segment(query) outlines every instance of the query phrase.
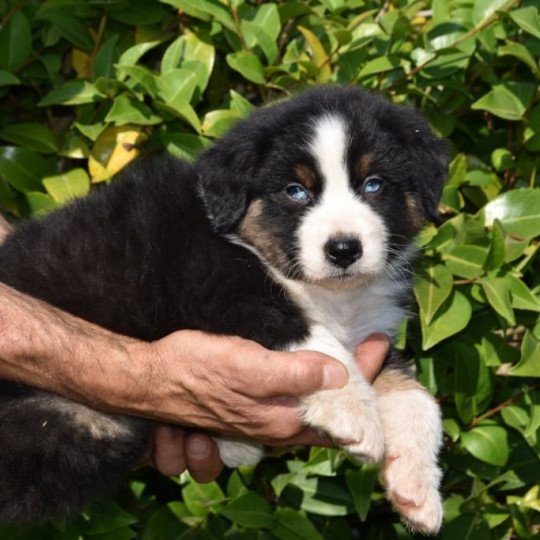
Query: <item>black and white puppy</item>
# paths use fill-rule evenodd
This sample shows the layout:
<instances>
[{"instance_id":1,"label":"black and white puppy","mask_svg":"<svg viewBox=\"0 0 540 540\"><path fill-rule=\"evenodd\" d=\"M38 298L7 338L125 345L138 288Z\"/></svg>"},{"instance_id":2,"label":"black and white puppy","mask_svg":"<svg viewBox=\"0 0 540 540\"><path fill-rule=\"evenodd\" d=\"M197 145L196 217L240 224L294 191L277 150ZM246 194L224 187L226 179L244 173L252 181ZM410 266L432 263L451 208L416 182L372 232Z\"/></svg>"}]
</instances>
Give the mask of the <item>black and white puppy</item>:
<instances>
[{"instance_id":1,"label":"black and white puppy","mask_svg":"<svg viewBox=\"0 0 540 540\"><path fill-rule=\"evenodd\" d=\"M306 422L328 434L353 456L383 464L387 495L411 529L435 533L442 521L437 456L441 440L440 412L434 400L411 376L397 355L392 353L373 387L364 380L353 360L354 347L370 333L383 332L394 337L405 314L414 237L426 219L434 217L448 165L446 144L434 136L420 114L354 88L321 87L251 114L198 159L194 166L168 158L141 160L109 186L42 219L21 224L0 249L0 281L114 331L145 340L155 340L177 329L200 329L211 333L240 335L277 350L311 349L329 354L344 363L350 374L349 384L341 390L323 391L303 399L300 406ZM43 391L0 380L0 521L40 520L76 511L99 493L108 492L138 462L149 442L150 426L144 420L104 414ZM221 456L227 465L257 462L262 455L260 448L243 442L218 439Z\"/></svg>"}]
</instances>

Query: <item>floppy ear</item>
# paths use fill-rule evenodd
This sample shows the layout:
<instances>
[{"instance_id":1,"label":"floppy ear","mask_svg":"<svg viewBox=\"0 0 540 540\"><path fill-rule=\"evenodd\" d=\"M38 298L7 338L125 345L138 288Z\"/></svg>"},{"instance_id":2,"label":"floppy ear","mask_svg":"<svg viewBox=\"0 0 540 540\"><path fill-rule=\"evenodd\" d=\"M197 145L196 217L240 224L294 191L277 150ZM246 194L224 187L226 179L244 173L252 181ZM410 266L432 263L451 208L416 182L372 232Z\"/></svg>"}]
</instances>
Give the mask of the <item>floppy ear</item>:
<instances>
[{"instance_id":1,"label":"floppy ear","mask_svg":"<svg viewBox=\"0 0 540 540\"><path fill-rule=\"evenodd\" d=\"M439 220L437 208L441 197L444 184L447 177L450 158L450 150L449 145L446 141L435 136L427 125L415 134L411 147L415 160L415 178L418 191L418 196L425 219L429 221L437 223Z\"/></svg>"},{"instance_id":2,"label":"floppy ear","mask_svg":"<svg viewBox=\"0 0 540 540\"><path fill-rule=\"evenodd\" d=\"M221 141L200 156L196 164L198 176L198 189L214 232L221 234L232 232L240 220L245 211L250 199L249 189L253 169L251 162L253 157L241 148L232 148L228 141Z\"/></svg>"}]
</instances>

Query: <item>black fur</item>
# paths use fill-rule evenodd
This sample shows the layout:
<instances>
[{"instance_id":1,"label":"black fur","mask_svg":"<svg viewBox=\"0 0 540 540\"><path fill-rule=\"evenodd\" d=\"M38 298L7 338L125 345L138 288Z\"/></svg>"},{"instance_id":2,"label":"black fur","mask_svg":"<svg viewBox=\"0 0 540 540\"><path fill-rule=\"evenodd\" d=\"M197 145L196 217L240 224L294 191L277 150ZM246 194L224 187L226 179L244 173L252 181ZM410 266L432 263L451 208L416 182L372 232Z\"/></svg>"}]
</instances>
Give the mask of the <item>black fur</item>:
<instances>
[{"instance_id":1,"label":"black fur","mask_svg":"<svg viewBox=\"0 0 540 540\"><path fill-rule=\"evenodd\" d=\"M445 148L415 111L393 106L381 99L352 88L325 87L254 113L250 118L239 123L225 138L203 154L194 167L170 158L148 159L133 165L111 185L42 219L21 224L0 249L0 281L113 331L144 340L155 340L177 329L198 329L213 333L241 335L275 350L302 339L308 332L308 325L299 309L270 277L257 256L219 235L236 231L250 201L265 194L278 193L289 180L291 165L310 158L300 148L309 136L310 121L325 112L340 111L353 127L352 152L371 152L394 182L401 182L401 193L413 192L421 202L423 214L429 218L435 212L447 161ZM139 460L149 442L150 423L122 416L109 416L125 429L125 436L97 439L73 423L71 414L77 407L62 398L3 380L0 384L0 521L37 521L77 511L99 493L110 492ZM390 196L379 211L387 214L399 245L405 230L394 199ZM288 219L292 229L296 218L277 203L268 212L269 223ZM416 224L406 235L411 236L419 228ZM286 244L286 232L280 231L282 242Z\"/></svg>"}]
</instances>

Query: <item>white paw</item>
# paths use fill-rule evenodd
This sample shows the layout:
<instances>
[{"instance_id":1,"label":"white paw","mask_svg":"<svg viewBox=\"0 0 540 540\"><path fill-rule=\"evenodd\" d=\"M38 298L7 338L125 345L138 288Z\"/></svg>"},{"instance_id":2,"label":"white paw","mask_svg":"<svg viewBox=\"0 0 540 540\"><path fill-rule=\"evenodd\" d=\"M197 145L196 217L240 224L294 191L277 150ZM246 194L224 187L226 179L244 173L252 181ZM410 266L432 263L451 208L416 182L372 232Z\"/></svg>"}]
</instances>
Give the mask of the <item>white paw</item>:
<instances>
[{"instance_id":1,"label":"white paw","mask_svg":"<svg viewBox=\"0 0 540 540\"><path fill-rule=\"evenodd\" d=\"M241 465L252 465L257 463L264 457L264 451L262 446L249 443L241 442L235 440L218 438L214 438L218 446L220 457L224 464L228 467L235 468Z\"/></svg>"},{"instance_id":2,"label":"white paw","mask_svg":"<svg viewBox=\"0 0 540 540\"><path fill-rule=\"evenodd\" d=\"M303 417L308 424L327 433L333 440L354 457L361 460L376 463L382 460L385 449L383 431L375 401L370 394L364 395L363 388L358 388L354 385L350 385L342 389L322 391L306 398L302 402Z\"/></svg>"},{"instance_id":3,"label":"white paw","mask_svg":"<svg viewBox=\"0 0 540 540\"><path fill-rule=\"evenodd\" d=\"M428 534L436 534L442 525L443 511L441 499L438 489L441 473L437 466L433 463L420 462L410 455L393 457L389 453L383 471L383 476L388 498L401 516L405 524L413 531Z\"/></svg>"}]
</instances>

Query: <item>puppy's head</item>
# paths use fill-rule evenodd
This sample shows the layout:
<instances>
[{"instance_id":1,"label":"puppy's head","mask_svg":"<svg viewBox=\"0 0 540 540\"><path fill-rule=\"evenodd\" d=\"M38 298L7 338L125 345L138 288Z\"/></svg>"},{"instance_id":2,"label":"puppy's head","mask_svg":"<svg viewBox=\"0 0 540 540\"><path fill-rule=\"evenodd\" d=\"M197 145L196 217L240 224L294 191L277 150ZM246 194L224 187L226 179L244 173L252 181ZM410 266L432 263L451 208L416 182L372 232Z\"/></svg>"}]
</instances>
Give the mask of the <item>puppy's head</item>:
<instances>
[{"instance_id":1,"label":"puppy's head","mask_svg":"<svg viewBox=\"0 0 540 540\"><path fill-rule=\"evenodd\" d=\"M237 236L284 276L330 287L352 286L376 277L392 266L392 261L402 255L423 223L434 218L448 166L447 144L435 137L421 115L408 108L394 106L383 99L354 88L321 87L259 111L237 124L223 139L201 156L197 164L201 193L214 230L220 234Z\"/></svg>"}]
</instances>

